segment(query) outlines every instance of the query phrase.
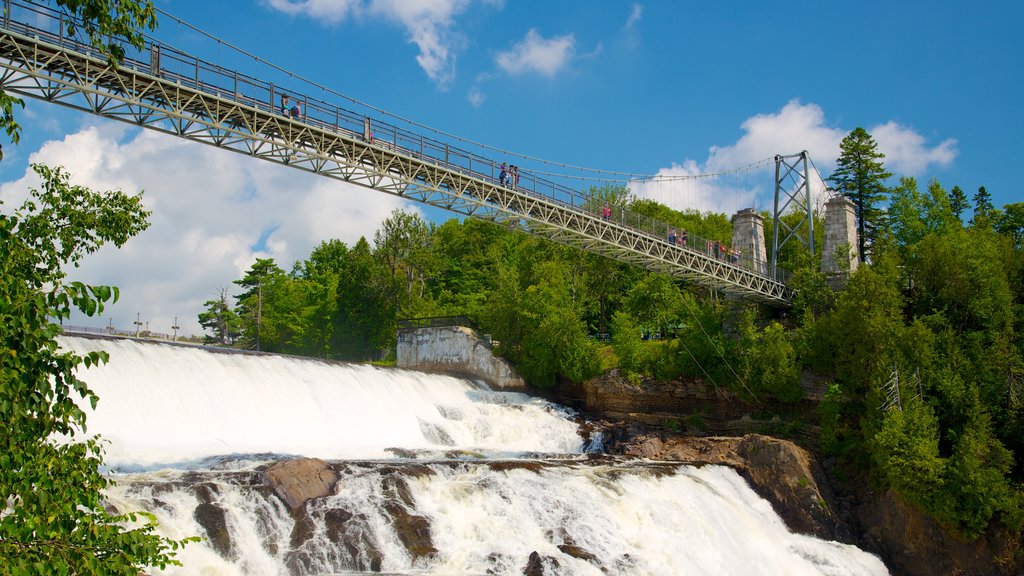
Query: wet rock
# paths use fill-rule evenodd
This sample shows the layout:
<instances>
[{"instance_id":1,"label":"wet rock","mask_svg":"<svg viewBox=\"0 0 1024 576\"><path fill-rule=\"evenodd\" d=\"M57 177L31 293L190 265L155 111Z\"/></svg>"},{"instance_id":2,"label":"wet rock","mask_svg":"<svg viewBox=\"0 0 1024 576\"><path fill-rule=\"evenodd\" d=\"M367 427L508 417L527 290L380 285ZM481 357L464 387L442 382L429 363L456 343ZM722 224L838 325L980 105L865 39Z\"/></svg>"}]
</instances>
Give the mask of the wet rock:
<instances>
[{"instance_id":1,"label":"wet rock","mask_svg":"<svg viewBox=\"0 0 1024 576\"><path fill-rule=\"evenodd\" d=\"M571 557L587 561L592 563L597 561L597 557L588 551L576 545L570 544L563 544L558 545L558 549L564 554Z\"/></svg>"},{"instance_id":2,"label":"wet rock","mask_svg":"<svg viewBox=\"0 0 1024 576\"><path fill-rule=\"evenodd\" d=\"M324 515L324 521L326 528L327 537L332 542L338 543L343 541L346 523L350 521L354 515L346 510L338 508L327 510Z\"/></svg>"},{"instance_id":3,"label":"wet rock","mask_svg":"<svg viewBox=\"0 0 1024 576\"><path fill-rule=\"evenodd\" d=\"M541 556L537 551L533 551L528 558L527 564L524 568L523 572L524 576L544 576L546 567L550 567L553 571L560 567L558 560L549 556Z\"/></svg>"},{"instance_id":4,"label":"wet rock","mask_svg":"<svg viewBox=\"0 0 1024 576\"><path fill-rule=\"evenodd\" d=\"M193 516L197 523L204 528L209 544L217 553L226 558L231 558L232 544L226 521L226 511L218 505L210 503L200 503L194 511Z\"/></svg>"},{"instance_id":5,"label":"wet rock","mask_svg":"<svg viewBox=\"0 0 1024 576\"><path fill-rule=\"evenodd\" d=\"M396 476L388 476L383 483L384 493L387 497L387 503L384 508L391 519L397 535L400 540L414 560L424 557L431 557L437 554L437 549L433 546L429 520L425 517L413 514L409 511L414 509L414 501L411 495L408 484L404 478Z\"/></svg>"},{"instance_id":6,"label":"wet rock","mask_svg":"<svg viewBox=\"0 0 1024 576\"><path fill-rule=\"evenodd\" d=\"M298 509L310 499L323 497L332 494L339 475L325 461L318 459L305 458L278 462L268 467L264 472L265 480L272 488L274 493L293 510Z\"/></svg>"},{"instance_id":7,"label":"wet rock","mask_svg":"<svg viewBox=\"0 0 1024 576\"><path fill-rule=\"evenodd\" d=\"M316 524L315 519L311 518L304 506L302 509L293 511L292 515L295 521L290 536L290 544L292 549L298 549L316 534Z\"/></svg>"}]
</instances>

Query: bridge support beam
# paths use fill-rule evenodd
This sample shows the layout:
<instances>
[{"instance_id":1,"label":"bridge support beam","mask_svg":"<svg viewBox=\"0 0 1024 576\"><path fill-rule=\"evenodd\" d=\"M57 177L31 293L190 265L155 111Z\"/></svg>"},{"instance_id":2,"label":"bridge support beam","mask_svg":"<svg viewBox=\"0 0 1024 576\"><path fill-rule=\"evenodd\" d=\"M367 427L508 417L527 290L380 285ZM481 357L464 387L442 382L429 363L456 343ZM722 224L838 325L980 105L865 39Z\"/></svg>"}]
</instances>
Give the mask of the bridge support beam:
<instances>
[{"instance_id":1,"label":"bridge support beam","mask_svg":"<svg viewBox=\"0 0 1024 576\"><path fill-rule=\"evenodd\" d=\"M859 263L855 208L853 202L844 196L837 195L825 202L825 229L821 271L826 275L831 286L835 289L839 289L844 285L850 274L855 271Z\"/></svg>"},{"instance_id":2,"label":"bridge support beam","mask_svg":"<svg viewBox=\"0 0 1024 576\"><path fill-rule=\"evenodd\" d=\"M764 217L752 208L748 208L739 211L732 217L733 227L732 246L741 253L741 265L764 276L768 273L764 235Z\"/></svg>"}]
</instances>

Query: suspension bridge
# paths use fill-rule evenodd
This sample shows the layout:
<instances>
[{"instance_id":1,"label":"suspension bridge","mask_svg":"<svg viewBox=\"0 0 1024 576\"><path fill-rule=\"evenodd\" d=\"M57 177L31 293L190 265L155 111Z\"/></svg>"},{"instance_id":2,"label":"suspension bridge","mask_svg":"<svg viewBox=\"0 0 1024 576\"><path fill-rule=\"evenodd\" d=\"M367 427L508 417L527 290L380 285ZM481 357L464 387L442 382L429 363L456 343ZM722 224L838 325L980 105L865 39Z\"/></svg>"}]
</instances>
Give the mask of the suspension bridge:
<instances>
[{"instance_id":1,"label":"suspension bridge","mask_svg":"<svg viewBox=\"0 0 1024 576\"><path fill-rule=\"evenodd\" d=\"M120 66L110 67L105 56L87 42L67 32L75 24L64 11L25 0L6 0L0 36L0 86L10 94L38 99L229 150L438 207L465 216L493 221L559 242L693 282L727 295L785 308L793 295L785 282L785 272L763 256L765 250L748 250L740 256L726 253L717 243L676 231L666 224L616 205L614 209L578 186L559 183L549 171L522 170L512 179L502 177L504 160L497 151L415 123L395 121L382 111L335 93L318 97L298 87L271 81L205 60L148 36L141 51L125 44L126 55ZM772 254L779 252L780 214L795 202L811 224L807 154L775 157L775 235ZM301 105L296 115L281 104L285 95ZM259 58L236 50L259 63Z\"/></svg>"}]
</instances>

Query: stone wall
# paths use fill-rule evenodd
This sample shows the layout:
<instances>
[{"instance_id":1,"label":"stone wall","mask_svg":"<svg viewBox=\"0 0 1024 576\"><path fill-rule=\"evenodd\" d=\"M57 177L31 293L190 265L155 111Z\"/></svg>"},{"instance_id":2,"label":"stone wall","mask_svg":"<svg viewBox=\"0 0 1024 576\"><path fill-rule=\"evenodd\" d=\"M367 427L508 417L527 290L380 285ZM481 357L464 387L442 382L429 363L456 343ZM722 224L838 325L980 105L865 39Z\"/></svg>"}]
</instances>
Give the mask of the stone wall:
<instances>
[{"instance_id":1,"label":"stone wall","mask_svg":"<svg viewBox=\"0 0 1024 576\"><path fill-rule=\"evenodd\" d=\"M483 380L494 388L524 390L526 384L507 361L494 355L488 342L478 336L472 329L458 326L400 329L398 336L396 365L401 368L430 372L437 372Z\"/></svg>"}]
</instances>

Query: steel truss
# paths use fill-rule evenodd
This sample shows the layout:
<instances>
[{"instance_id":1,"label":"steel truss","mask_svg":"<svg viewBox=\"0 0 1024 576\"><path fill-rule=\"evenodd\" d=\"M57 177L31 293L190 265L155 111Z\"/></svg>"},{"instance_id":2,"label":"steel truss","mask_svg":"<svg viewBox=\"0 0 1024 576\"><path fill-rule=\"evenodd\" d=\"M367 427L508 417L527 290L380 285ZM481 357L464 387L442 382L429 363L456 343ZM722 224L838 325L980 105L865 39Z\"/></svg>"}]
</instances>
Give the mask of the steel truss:
<instances>
[{"instance_id":1,"label":"steel truss","mask_svg":"<svg viewBox=\"0 0 1024 576\"><path fill-rule=\"evenodd\" d=\"M67 38L54 37L41 30L31 35L0 28L0 84L7 92L42 100L225 149L438 207L461 215L493 221L562 243L706 286L724 294L784 307L793 294L783 283L714 258L705 253L669 244L665 239L610 221L550 197L502 186L490 178L389 143L373 141L354 131L290 118L275 112L272 103L259 105L225 88L213 88L138 61L128 61L113 70L87 47ZM20 22L21 31L30 26Z\"/></svg>"}]
</instances>

